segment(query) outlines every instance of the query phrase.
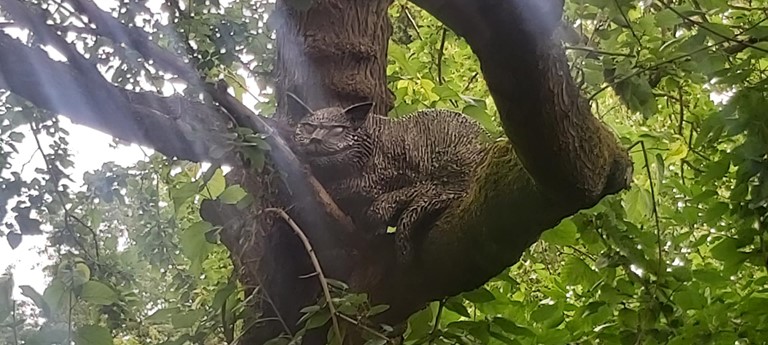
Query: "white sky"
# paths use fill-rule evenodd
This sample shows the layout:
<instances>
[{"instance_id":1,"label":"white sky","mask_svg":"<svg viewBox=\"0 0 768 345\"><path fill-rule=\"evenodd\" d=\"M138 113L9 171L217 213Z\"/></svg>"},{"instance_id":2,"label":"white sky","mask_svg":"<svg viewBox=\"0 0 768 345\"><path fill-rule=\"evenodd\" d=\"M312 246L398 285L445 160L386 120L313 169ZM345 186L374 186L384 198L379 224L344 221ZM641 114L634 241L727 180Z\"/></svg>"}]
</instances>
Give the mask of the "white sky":
<instances>
[{"instance_id":1,"label":"white sky","mask_svg":"<svg viewBox=\"0 0 768 345\"><path fill-rule=\"evenodd\" d=\"M104 133L82 126L72 124L68 119L60 117L62 126L71 133L67 138L70 144L68 148L73 156L72 159L75 163L74 168L67 171L77 183L69 185L74 189L79 189L82 183L83 172L99 169L103 163L111 161L121 165L129 165L144 158L144 154L137 145L121 146L115 149L109 147L112 138ZM0 270L4 270L10 265L14 265L13 273L16 287L23 285L29 285L35 288L38 292L42 293L47 283L42 270L42 265L46 262L46 258L38 253L46 244L46 237L42 236L24 236L20 246L13 251L4 238L0 242ZM24 140L18 147L20 152L11 162L13 171L19 171L22 165L32 158L23 171L22 176L26 181L38 175L33 171L37 168L45 168L45 164L40 153L36 151L36 144L29 130L20 129L26 136ZM17 287L14 291L14 298L22 298L20 291ZM13 200L8 206L8 213L12 214L9 208L13 206ZM146 153L151 154L152 150L145 149ZM43 148L48 147L43 140ZM46 139L44 135L41 140Z\"/></svg>"}]
</instances>

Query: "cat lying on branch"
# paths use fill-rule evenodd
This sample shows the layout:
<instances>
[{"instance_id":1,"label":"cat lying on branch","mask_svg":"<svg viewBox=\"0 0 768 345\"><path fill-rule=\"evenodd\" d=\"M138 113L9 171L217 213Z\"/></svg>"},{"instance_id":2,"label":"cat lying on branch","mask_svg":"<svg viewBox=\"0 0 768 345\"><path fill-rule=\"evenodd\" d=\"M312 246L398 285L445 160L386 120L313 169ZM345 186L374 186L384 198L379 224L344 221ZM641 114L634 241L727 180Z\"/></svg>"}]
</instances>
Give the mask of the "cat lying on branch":
<instances>
[{"instance_id":1,"label":"cat lying on branch","mask_svg":"<svg viewBox=\"0 0 768 345\"><path fill-rule=\"evenodd\" d=\"M289 93L288 113L297 124L292 139L292 145L298 156L310 166L314 174L342 210L350 216L358 229L372 235L386 234L388 227L396 227L397 258L400 263L407 263L413 260L419 240L447 208L466 194L471 177L490 141L488 134L476 121L458 112L440 109L421 110L402 118L394 119L371 114L372 102L355 104L346 108L333 107L313 110L294 95Z\"/></svg>"}]
</instances>

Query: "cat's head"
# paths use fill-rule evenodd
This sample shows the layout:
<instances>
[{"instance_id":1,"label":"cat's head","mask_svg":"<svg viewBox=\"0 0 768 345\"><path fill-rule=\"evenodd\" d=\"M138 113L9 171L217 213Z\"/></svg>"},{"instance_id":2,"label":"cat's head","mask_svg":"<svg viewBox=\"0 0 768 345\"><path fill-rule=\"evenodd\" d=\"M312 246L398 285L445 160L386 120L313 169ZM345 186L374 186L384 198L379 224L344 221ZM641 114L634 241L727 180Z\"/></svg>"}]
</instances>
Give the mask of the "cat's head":
<instances>
[{"instance_id":1,"label":"cat's head","mask_svg":"<svg viewBox=\"0 0 768 345\"><path fill-rule=\"evenodd\" d=\"M312 110L297 97L291 93L287 93L288 104L287 111L297 125L293 134L293 138L295 150L314 167L321 168L358 168L366 162L372 153L372 141L365 125L374 103L370 102L355 104L345 108L334 107Z\"/></svg>"}]
</instances>

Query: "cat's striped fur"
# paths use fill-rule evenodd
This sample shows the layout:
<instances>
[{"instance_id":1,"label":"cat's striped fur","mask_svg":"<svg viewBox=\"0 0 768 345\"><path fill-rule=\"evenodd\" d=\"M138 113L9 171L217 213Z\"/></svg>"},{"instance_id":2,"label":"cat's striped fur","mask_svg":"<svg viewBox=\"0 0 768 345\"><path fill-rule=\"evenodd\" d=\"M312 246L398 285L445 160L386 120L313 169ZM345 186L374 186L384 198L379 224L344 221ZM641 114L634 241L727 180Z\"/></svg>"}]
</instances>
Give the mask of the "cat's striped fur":
<instances>
[{"instance_id":1,"label":"cat's striped fur","mask_svg":"<svg viewBox=\"0 0 768 345\"><path fill-rule=\"evenodd\" d=\"M351 217L358 228L373 234L385 233L388 226L396 226L397 258L402 262L409 262L415 253L413 247L421 237L419 231L427 231L448 206L465 195L474 170L481 160L489 141L487 132L475 121L458 112L440 109L427 109L396 119L369 114L372 103L363 103L343 109L334 107L312 111L296 98L292 100L301 106L289 107L291 114L298 123L293 138L296 151L311 167L314 173L342 209Z\"/></svg>"}]
</instances>

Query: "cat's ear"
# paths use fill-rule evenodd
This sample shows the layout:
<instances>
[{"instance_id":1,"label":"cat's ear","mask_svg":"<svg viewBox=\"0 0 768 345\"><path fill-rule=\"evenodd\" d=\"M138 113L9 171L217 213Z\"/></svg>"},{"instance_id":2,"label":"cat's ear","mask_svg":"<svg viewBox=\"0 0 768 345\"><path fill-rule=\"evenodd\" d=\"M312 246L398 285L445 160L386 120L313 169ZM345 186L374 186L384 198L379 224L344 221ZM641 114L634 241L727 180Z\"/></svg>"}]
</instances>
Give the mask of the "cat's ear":
<instances>
[{"instance_id":1,"label":"cat's ear","mask_svg":"<svg viewBox=\"0 0 768 345\"><path fill-rule=\"evenodd\" d=\"M374 106L374 102L365 102L352 105L344 109L345 114L353 123L357 123L359 124L364 122Z\"/></svg>"},{"instance_id":2,"label":"cat's ear","mask_svg":"<svg viewBox=\"0 0 768 345\"><path fill-rule=\"evenodd\" d=\"M300 100L297 96L290 92L286 92L287 106L287 113L289 117L296 121L300 120L306 116L310 115L314 111Z\"/></svg>"}]
</instances>

